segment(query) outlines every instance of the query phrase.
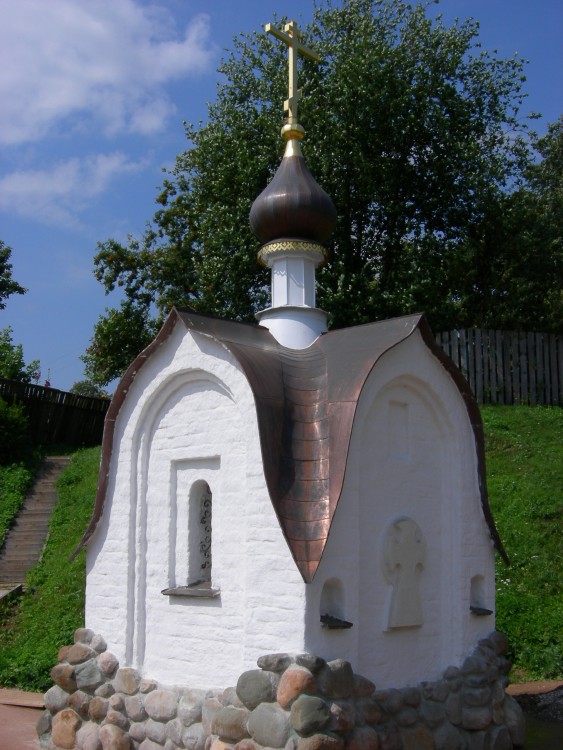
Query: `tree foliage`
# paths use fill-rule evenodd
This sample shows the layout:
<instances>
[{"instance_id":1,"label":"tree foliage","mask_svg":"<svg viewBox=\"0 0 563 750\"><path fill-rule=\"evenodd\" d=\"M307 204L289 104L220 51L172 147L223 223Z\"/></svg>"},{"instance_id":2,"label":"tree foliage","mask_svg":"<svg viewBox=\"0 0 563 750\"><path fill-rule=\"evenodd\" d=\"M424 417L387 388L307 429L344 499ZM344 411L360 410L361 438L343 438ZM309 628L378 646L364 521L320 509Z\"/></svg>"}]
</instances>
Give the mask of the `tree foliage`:
<instances>
[{"instance_id":1,"label":"tree foliage","mask_svg":"<svg viewBox=\"0 0 563 750\"><path fill-rule=\"evenodd\" d=\"M39 370L40 364L37 359L26 365L24 360L22 344L14 344L12 338L12 327L0 330L0 378L15 380L28 383L39 377Z\"/></svg>"},{"instance_id":2,"label":"tree foliage","mask_svg":"<svg viewBox=\"0 0 563 750\"><path fill-rule=\"evenodd\" d=\"M156 331L155 323L150 319L147 307L125 301L119 309L106 309L106 314L100 316L95 326L92 342L82 359L85 363L85 375L94 384L105 385L121 375L135 358L151 341Z\"/></svg>"},{"instance_id":3,"label":"tree foliage","mask_svg":"<svg viewBox=\"0 0 563 750\"><path fill-rule=\"evenodd\" d=\"M69 392L76 395L94 398L109 398L108 393L98 385L90 380L86 379L84 380L76 381L71 387Z\"/></svg>"},{"instance_id":4,"label":"tree foliage","mask_svg":"<svg viewBox=\"0 0 563 750\"><path fill-rule=\"evenodd\" d=\"M484 235L496 216L504 214L505 199L522 185L530 155L528 127L520 112L524 98L523 61L517 57L503 59L480 48L476 21L457 21L451 26L429 16L428 6L389 0L323 0L316 6L311 24L304 28L304 41L323 56L320 64L303 59L301 79L305 90L299 117L308 131L303 150L310 170L335 203L339 221L329 249L330 260L318 275L317 304L330 312L333 328L424 309L435 328L449 328L468 318L481 325L474 293L464 279L467 261L486 253ZM281 157L281 105L287 94L286 48L260 31L238 36L219 70L224 76L205 124L184 126L189 147L177 157L174 169L167 174L157 200L158 210L142 238L131 237L125 246L111 239L99 244L94 273L108 293L120 286L126 295L122 314L154 306L161 319L172 305L189 305L201 311L248 321L269 302L269 277L256 261L258 245L247 224L251 204L273 175ZM93 338L93 348L102 343L101 320ZM91 347L86 361L94 362L96 355Z\"/></svg>"},{"instance_id":5,"label":"tree foliage","mask_svg":"<svg viewBox=\"0 0 563 750\"><path fill-rule=\"evenodd\" d=\"M13 329L9 327L0 331L0 378L29 382L37 377L39 373L39 361L35 360L26 366L24 359L22 346L14 344L12 338ZM14 294L25 294L27 290L14 280L12 276L12 266L10 262L12 249L0 239L0 310L5 308L7 298Z\"/></svg>"},{"instance_id":6,"label":"tree foliage","mask_svg":"<svg viewBox=\"0 0 563 750\"><path fill-rule=\"evenodd\" d=\"M516 190L502 194L488 205L481 220L469 226L465 245L456 257L459 303L460 314L457 323L463 327L477 326L510 330L518 329L559 332L563 330L563 214L563 119L549 126L546 136L534 139L534 147L539 159L525 169L522 183Z\"/></svg>"},{"instance_id":7,"label":"tree foliage","mask_svg":"<svg viewBox=\"0 0 563 750\"><path fill-rule=\"evenodd\" d=\"M12 266L10 260L12 249L0 239L0 310L5 308L6 305L5 300L10 296L14 294L23 294L27 291L12 278Z\"/></svg>"}]
</instances>

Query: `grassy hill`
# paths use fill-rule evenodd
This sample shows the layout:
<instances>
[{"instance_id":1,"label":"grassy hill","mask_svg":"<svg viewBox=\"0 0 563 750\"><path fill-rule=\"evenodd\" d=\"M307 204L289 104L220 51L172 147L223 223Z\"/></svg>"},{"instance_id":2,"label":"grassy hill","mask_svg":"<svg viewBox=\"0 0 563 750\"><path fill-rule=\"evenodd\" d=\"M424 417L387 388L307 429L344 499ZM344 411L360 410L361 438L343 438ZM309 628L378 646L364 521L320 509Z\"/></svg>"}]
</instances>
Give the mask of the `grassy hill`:
<instances>
[{"instance_id":1,"label":"grassy hill","mask_svg":"<svg viewBox=\"0 0 563 750\"><path fill-rule=\"evenodd\" d=\"M73 562L69 564L69 558L79 541L90 518L96 491L100 452L98 447L75 453L68 467L60 476L57 484L59 500L51 519L49 535L42 559L27 575L27 591L20 601L8 606L0 615L0 685L36 690L45 690L52 684L49 674L57 659L57 652L61 645L73 642L73 631L84 623L85 553L81 552Z\"/></svg>"},{"instance_id":2,"label":"grassy hill","mask_svg":"<svg viewBox=\"0 0 563 750\"><path fill-rule=\"evenodd\" d=\"M482 408L486 437L489 492L496 522L511 561L509 568L500 559L497 563L497 627L510 637L514 664L513 679L563 678L563 646L561 635L563 616L563 553L561 542L563 507L563 464L561 453L563 442L563 409L543 407L495 407ZM88 522L95 495L99 457L99 449L88 449L75 454L69 467L60 478L58 486L60 499L52 519L50 535L43 559L28 576L27 592L20 602L0 614L0 684L45 691L51 684L49 671L56 662L58 647L72 642L73 630L83 624L84 592L84 552L69 564L68 560Z\"/></svg>"},{"instance_id":3,"label":"grassy hill","mask_svg":"<svg viewBox=\"0 0 563 750\"><path fill-rule=\"evenodd\" d=\"M509 567L497 559L497 601L496 608L497 628L508 636L512 645L514 666L513 679L548 678L563 678L563 408L494 406L482 408L486 440L487 480L493 515L511 563Z\"/></svg>"}]
</instances>

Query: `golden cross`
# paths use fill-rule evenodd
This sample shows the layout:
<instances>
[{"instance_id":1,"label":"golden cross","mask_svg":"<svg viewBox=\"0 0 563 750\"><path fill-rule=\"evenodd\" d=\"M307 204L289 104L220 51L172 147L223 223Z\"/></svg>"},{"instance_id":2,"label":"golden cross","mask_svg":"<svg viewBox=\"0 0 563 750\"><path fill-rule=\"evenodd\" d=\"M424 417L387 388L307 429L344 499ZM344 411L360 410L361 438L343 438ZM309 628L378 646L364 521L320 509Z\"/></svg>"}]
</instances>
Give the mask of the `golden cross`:
<instances>
[{"instance_id":1,"label":"golden cross","mask_svg":"<svg viewBox=\"0 0 563 750\"><path fill-rule=\"evenodd\" d=\"M320 60L319 55L301 43L300 41L302 34L296 22L292 20L284 26L284 32L278 29L269 23L265 25L265 31L271 34L285 43L288 47L289 81L289 89L288 98L284 103L284 111L287 112L289 123L294 124L298 123L297 114L297 110L298 102L301 97L301 91L298 87L297 82L297 76L298 72L297 65L298 55L301 54L317 62Z\"/></svg>"}]
</instances>

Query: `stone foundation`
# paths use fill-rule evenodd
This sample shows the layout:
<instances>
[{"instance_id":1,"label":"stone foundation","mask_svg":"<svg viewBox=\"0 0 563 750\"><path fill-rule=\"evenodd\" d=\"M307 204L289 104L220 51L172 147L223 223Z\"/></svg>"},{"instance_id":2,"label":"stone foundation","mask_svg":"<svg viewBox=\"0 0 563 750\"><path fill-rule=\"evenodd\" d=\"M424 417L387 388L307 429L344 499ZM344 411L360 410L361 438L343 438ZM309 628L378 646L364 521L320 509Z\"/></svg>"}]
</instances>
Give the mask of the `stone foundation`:
<instances>
[{"instance_id":1,"label":"stone foundation","mask_svg":"<svg viewBox=\"0 0 563 750\"><path fill-rule=\"evenodd\" d=\"M45 695L46 710L37 724L41 747L50 750L325 750L507 750L524 746L524 716L516 701L504 692L510 665L506 658L507 638L495 631L482 641L460 667L447 667L441 680L380 692L372 682L354 672L348 662L341 660L327 661L312 655L270 654L258 659L258 668L241 674L236 686L218 692L181 687L167 688L143 677L134 669L120 666L115 656L107 651L104 638L84 628L75 632L75 645L60 648L58 665L50 672L55 684Z\"/></svg>"}]
</instances>

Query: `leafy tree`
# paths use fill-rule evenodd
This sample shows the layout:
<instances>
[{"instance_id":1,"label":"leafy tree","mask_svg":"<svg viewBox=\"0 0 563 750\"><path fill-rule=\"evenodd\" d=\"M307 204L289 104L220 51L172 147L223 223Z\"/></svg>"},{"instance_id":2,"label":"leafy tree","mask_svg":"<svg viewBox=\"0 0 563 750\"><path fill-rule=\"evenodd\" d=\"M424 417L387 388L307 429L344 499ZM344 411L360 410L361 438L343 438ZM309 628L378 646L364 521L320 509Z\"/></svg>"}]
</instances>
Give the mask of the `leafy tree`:
<instances>
[{"instance_id":1,"label":"leafy tree","mask_svg":"<svg viewBox=\"0 0 563 750\"><path fill-rule=\"evenodd\" d=\"M546 135L535 139L534 146L539 158L524 171L524 183L512 193L501 195L489 204L481 221L469 227L466 247L456 258L459 268L455 275L459 281L459 325L558 332L563 331L563 290L561 283L563 270L563 118L551 125Z\"/></svg>"},{"instance_id":2,"label":"leafy tree","mask_svg":"<svg viewBox=\"0 0 563 750\"><path fill-rule=\"evenodd\" d=\"M302 61L306 95L302 101L300 118L309 131L303 150L312 173L334 201L340 218L330 248L330 260L318 275L318 305L331 312L333 327L355 324L424 308L435 328L450 327L459 319L459 255L467 255L472 230L486 219L488 207L497 203L510 186L518 185L528 160L527 127L519 113L523 100L523 61L517 58L503 59L480 48L476 21L457 21L448 28L440 18L430 19L427 5L411 5L401 0L344 0L340 6L326 0L316 6L312 23L303 30L306 43L321 53L322 63ZM160 318L175 304L246 321L269 302L269 277L256 261L258 245L247 224L251 204L277 169L281 152L281 104L287 93L286 48L261 32L240 35L219 70L226 76L204 126L185 125L189 148L179 155L156 200L160 207L142 239L130 237L126 246L111 239L99 244L94 273L108 292L122 286L127 302L120 314L154 305ZM100 322L94 340L102 344ZM93 364L97 352L88 352Z\"/></svg>"},{"instance_id":3,"label":"leafy tree","mask_svg":"<svg viewBox=\"0 0 563 750\"><path fill-rule=\"evenodd\" d=\"M103 398L109 398L108 393L98 385L87 379L75 382L70 389L70 393L81 396Z\"/></svg>"},{"instance_id":4,"label":"leafy tree","mask_svg":"<svg viewBox=\"0 0 563 750\"><path fill-rule=\"evenodd\" d=\"M106 385L121 375L138 354L150 343L156 332L155 322L150 319L147 307L125 301L119 310L115 309L106 310L106 314L100 316L94 330L92 341L85 354L81 358L85 363L85 374L93 384Z\"/></svg>"},{"instance_id":5,"label":"leafy tree","mask_svg":"<svg viewBox=\"0 0 563 750\"><path fill-rule=\"evenodd\" d=\"M39 370L39 361L35 360L28 365L25 364L22 345L14 345L12 338L12 327L0 330L0 378L30 382L38 376ZM7 298L14 294L25 294L27 290L17 283L12 277L12 266L10 260L12 249L0 239L0 310L5 308Z\"/></svg>"},{"instance_id":6,"label":"leafy tree","mask_svg":"<svg viewBox=\"0 0 563 750\"><path fill-rule=\"evenodd\" d=\"M12 278L12 266L9 261L13 250L0 239L0 309L5 309L5 300L10 296L14 294L23 294L27 291Z\"/></svg>"},{"instance_id":7,"label":"leafy tree","mask_svg":"<svg viewBox=\"0 0 563 750\"><path fill-rule=\"evenodd\" d=\"M30 382L38 377L40 364L38 360L35 360L26 366L23 355L23 349L21 344L14 344L12 340L12 329L9 327L0 331L0 377L23 382Z\"/></svg>"}]
</instances>

